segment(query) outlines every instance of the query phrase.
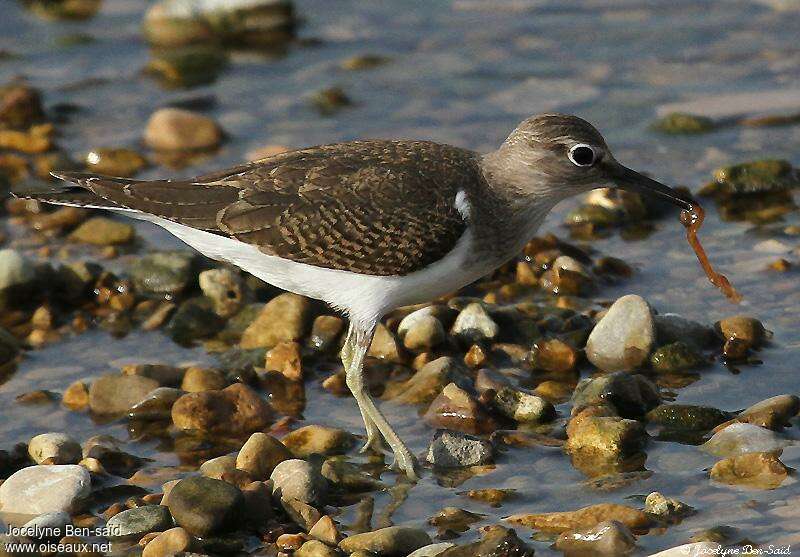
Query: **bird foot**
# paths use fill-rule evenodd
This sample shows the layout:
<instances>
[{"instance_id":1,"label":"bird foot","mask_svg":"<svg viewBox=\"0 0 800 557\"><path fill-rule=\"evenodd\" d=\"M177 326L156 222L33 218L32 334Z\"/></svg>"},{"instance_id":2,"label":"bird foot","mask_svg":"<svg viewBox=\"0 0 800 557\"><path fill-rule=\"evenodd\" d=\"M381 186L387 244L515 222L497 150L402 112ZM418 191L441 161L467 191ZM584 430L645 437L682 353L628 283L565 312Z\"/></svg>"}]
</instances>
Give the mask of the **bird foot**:
<instances>
[{"instance_id":1,"label":"bird foot","mask_svg":"<svg viewBox=\"0 0 800 557\"><path fill-rule=\"evenodd\" d=\"M394 454L394 458L390 468L395 471L404 473L411 482L417 482L420 478L417 472L418 466L417 459L404 447L402 448L406 450L395 450Z\"/></svg>"},{"instance_id":2,"label":"bird foot","mask_svg":"<svg viewBox=\"0 0 800 557\"><path fill-rule=\"evenodd\" d=\"M384 444L381 436L378 432L374 432L370 431L367 435L367 439L363 446L359 449L359 453L363 454L368 452L383 453L386 448Z\"/></svg>"}]
</instances>

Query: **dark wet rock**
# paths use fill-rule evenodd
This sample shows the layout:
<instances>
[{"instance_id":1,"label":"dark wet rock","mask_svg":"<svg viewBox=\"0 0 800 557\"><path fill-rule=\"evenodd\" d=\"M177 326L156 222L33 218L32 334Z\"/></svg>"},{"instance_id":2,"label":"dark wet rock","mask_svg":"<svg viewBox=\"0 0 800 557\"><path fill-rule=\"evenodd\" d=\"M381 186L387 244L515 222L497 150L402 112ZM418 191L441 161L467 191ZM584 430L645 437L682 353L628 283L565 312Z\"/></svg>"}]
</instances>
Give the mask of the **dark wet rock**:
<instances>
[{"instance_id":1,"label":"dark wet rock","mask_svg":"<svg viewBox=\"0 0 800 557\"><path fill-rule=\"evenodd\" d=\"M222 532L236 525L241 516L244 504L244 498L240 490L234 486L223 481L199 476L192 476L181 480L170 490L166 503L176 522L190 533L203 537L216 533Z\"/></svg>"},{"instance_id":2,"label":"dark wet rock","mask_svg":"<svg viewBox=\"0 0 800 557\"><path fill-rule=\"evenodd\" d=\"M283 44L292 38L295 23L292 3L288 0L230 1L216 1L206 2L201 6L192 6L176 0L163 0L151 6L145 15L144 26L145 38L153 45L168 47L173 47L191 44L211 44L215 43L259 47L272 47Z\"/></svg>"},{"instance_id":3,"label":"dark wet rock","mask_svg":"<svg viewBox=\"0 0 800 557\"><path fill-rule=\"evenodd\" d=\"M144 141L147 146L157 151L189 151L208 150L216 147L222 142L222 130L214 120L204 115L187 110L176 108L162 108L152 114L146 125L144 133Z\"/></svg>"},{"instance_id":4,"label":"dark wet rock","mask_svg":"<svg viewBox=\"0 0 800 557\"><path fill-rule=\"evenodd\" d=\"M669 521L673 521L692 514L695 510L690 506L685 504L675 499L669 498L658 492L652 492L646 497L644 509L646 513Z\"/></svg>"},{"instance_id":5,"label":"dark wet rock","mask_svg":"<svg viewBox=\"0 0 800 557\"><path fill-rule=\"evenodd\" d=\"M214 82L227 64L228 58L224 51L215 45L194 45L180 48L158 49L153 51L151 60L147 63L145 70L148 74L160 79L163 84L169 87L194 87Z\"/></svg>"},{"instance_id":6,"label":"dark wet rock","mask_svg":"<svg viewBox=\"0 0 800 557\"><path fill-rule=\"evenodd\" d=\"M445 386L451 382L461 386L468 386L464 367L454 358L443 356L427 363L421 368L408 380L399 384L387 386L384 397L405 404L415 404L431 402L442 390Z\"/></svg>"},{"instance_id":7,"label":"dark wet rock","mask_svg":"<svg viewBox=\"0 0 800 557\"><path fill-rule=\"evenodd\" d=\"M87 300L93 292L93 288L102 272L102 268L98 265L90 262L75 262L58 267L56 274L53 278L54 282L54 294L58 299L63 300L69 303L78 304Z\"/></svg>"},{"instance_id":8,"label":"dark wet rock","mask_svg":"<svg viewBox=\"0 0 800 557\"><path fill-rule=\"evenodd\" d=\"M192 271L192 266L194 258L193 254L182 252L167 251L151 253L140 258L130 269L130 275L134 285L137 290L144 293L162 295L176 295L185 290L193 278Z\"/></svg>"},{"instance_id":9,"label":"dark wet rock","mask_svg":"<svg viewBox=\"0 0 800 557\"><path fill-rule=\"evenodd\" d=\"M310 102L316 108L318 112L324 116L332 115L346 107L351 106L353 102L343 88L338 86L334 86L317 91L311 95Z\"/></svg>"},{"instance_id":10,"label":"dark wet rock","mask_svg":"<svg viewBox=\"0 0 800 557\"><path fill-rule=\"evenodd\" d=\"M745 348L760 348L771 334L766 331L762 323L758 320L754 318L740 315L723 319L715 324L715 328L719 335L726 341L730 341L735 340L743 343Z\"/></svg>"},{"instance_id":11,"label":"dark wet rock","mask_svg":"<svg viewBox=\"0 0 800 557\"><path fill-rule=\"evenodd\" d=\"M509 418L521 423L542 423L553 420L556 414L555 409L551 403L541 397L508 387L505 387L496 393L492 403L501 413Z\"/></svg>"},{"instance_id":12,"label":"dark wet rock","mask_svg":"<svg viewBox=\"0 0 800 557\"><path fill-rule=\"evenodd\" d=\"M118 440L108 435L95 435L84 441L82 448L83 452L84 462L88 459L101 463L103 469L112 474L128 477L145 464L147 460L123 451Z\"/></svg>"},{"instance_id":13,"label":"dark wet rock","mask_svg":"<svg viewBox=\"0 0 800 557\"><path fill-rule=\"evenodd\" d=\"M365 551L383 557L402 557L424 546L429 545L432 541L425 531L414 528L393 526L372 531L353 535L343 539L339 544L340 549L346 553L351 554L357 551Z\"/></svg>"},{"instance_id":14,"label":"dark wet rock","mask_svg":"<svg viewBox=\"0 0 800 557\"><path fill-rule=\"evenodd\" d=\"M19 343L13 335L1 327L0 328L0 366L8 363L15 359L20 354L20 348Z\"/></svg>"},{"instance_id":15,"label":"dark wet rock","mask_svg":"<svg viewBox=\"0 0 800 557\"><path fill-rule=\"evenodd\" d=\"M568 557L575 557L589 555L598 557L603 556L615 557L627 555L633 552L636 540L629 528L620 522L613 520L602 522L592 527L562 533L555 542L555 547Z\"/></svg>"},{"instance_id":16,"label":"dark wet rock","mask_svg":"<svg viewBox=\"0 0 800 557\"><path fill-rule=\"evenodd\" d=\"M646 418L649 422L669 428L699 431L709 431L717 426L733 417L732 413L710 407L693 405L671 404L662 404L651 410L646 414Z\"/></svg>"},{"instance_id":17,"label":"dark wet rock","mask_svg":"<svg viewBox=\"0 0 800 557\"><path fill-rule=\"evenodd\" d=\"M515 531L498 525L492 525L481 529L481 540L469 544L450 548L438 554L442 557L530 557L534 556L534 550L518 537Z\"/></svg>"},{"instance_id":18,"label":"dark wet rock","mask_svg":"<svg viewBox=\"0 0 800 557\"><path fill-rule=\"evenodd\" d=\"M188 392L198 392L216 390L220 390L228 386L229 382L223 373L216 369L193 366L186 369L181 382L181 390Z\"/></svg>"},{"instance_id":19,"label":"dark wet rock","mask_svg":"<svg viewBox=\"0 0 800 557\"><path fill-rule=\"evenodd\" d=\"M193 538L183 527L175 527L162 532L148 542L142 551L142 557L168 557L190 551L193 545Z\"/></svg>"},{"instance_id":20,"label":"dark wet rock","mask_svg":"<svg viewBox=\"0 0 800 557\"><path fill-rule=\"evenodd\" d=\"M242 349L271 348L281 342L299 341L304 337L310 324L312 310L311 301L307 298L291 293L283 293L275 297L266 304L253 322L243 332L240 345Z\"/></svg>"},{"instance_id":21,"label":"dark wet rock","mask_svg":"<svg viewBox=\"0 0 800 557\"><path fill-rule=\"evenodd\" d=\"M171 409L173 404L184 394L182 390L169 387L159 387L149 393L137 403L130 407L128 412L128 416L131 420L152 421L169 420L171 417Z\"/></svg>"},{"instance_id":22,"label":"dark wet rock","mask_svg":"<svg viewBox=\"0 0 800 557\"><path fill-rule=\"evenodd\" d=\"M474 387L480 394L490 389L496 391L498 391L505 387L512 387L512 382L508 377L499 371L486 368L478 370L475 380Z\"/></svg>"},{"instance_id":23,"label":"dark wet rock","mask_svg":"<svg viewBox=\"0 0 800 557\"><path fill-rule=\"evenodd\" d=\"M127 413L131 407L138 403L160 385L156 380L142 376L130 375L108 374L94 380L89 390L89 407L94 414L107 415Z\"/></svg>"},{"instance_id":24,"label":"dark wet rock","mask_svg":"<svg viewBox=\"0 0 800 557\"><path fill-rule=\"evenodd\" d=\"M268 403L264 400L251 388L241 383L236 383L219 391L208 391L185 394L175 402L172 408L172 418L176 428L204 433L226 433L234 435L240 435L262 430L272 421L272 411Z\"/></svg>"},{"instance_id":25,"label":"dark wet rock","mask_svg":"<svg viewBox=\"0 0 800 557\"><path fill-rule=\"evenodd\" d=\"M505 520L531 528L545 531L556 532L572 531L596 526L601 523L613 520L621 523L633 530L643 530L649 528L650 520L646 514L640 510L628 506L610 503L602 503L582 508L574 511L556 512L536 514L524 514L512 515Z\"/></svg>"},{"instance_id":26,"label":"dark wet rock","mask_svg":"<svg viewBox=\"0 0 800 557\"><path fill-rule=\"evenodd\" d=\"M293 457L291 451L280 441L270 435L261 432L257 432L252 434L237 455L235 461L237 469L246 471L253 478L259 480L266 480L278 464Z\"/></svg>"},{"instance_id":27,"label":"dark wet rock","mask_svg":"<svg viewBox=\"0 0 800 557\"><path fill-rule=\"evenodd\" d=\"M741 485L759 489L774 489L778 487L788 478L790 471L779 459L779 453L771 452L753 452L729 457L718 462L710 469L710 476L712 480L731 485Z\"/></svg>"},{"instance_id":28,"label":"dark wet rock","mask_svg":"<svg viewBox=\"0 0 800 557\"><path fill-rule=\"evenodd\" d=\"M0 485L0 507L4 512L37 515L50 512L71 511L84 499L89 495L91 487L91 478L86 468L78 465L37 465L25 467L14 473Z\"/></svg>"},{"instance_id":29,"label":"dark wet rock","mask_svg":"<svg viewBox=\"0 0 800 557\"><path fill-rule=\"evenodd\" d=\"M47 464L77 464L81 459L82 453L80 444L68 435L63 433L54 433L44 433L36 436L31 439L28 445L28 453L35 463L40 464L47 460Z\"/></svg>"},{"instance_id":30,"label":"dark wet rock","mask_svg":"<svg viewBox=\"0 0 800 557\"><path fill-rule=\"evenodd\" d=\"M573 396L573 414L587 406L598 405L611 405L621 417L632 418L637 418L642 416L647 412L660 404L661 400L657 387L645 377L640 375L632 375L622 372L618 372L594 378L586 378L580 381L575 389Z\"/></svg>"},{"instance_id":31,"label":"dark wet rock","mask_svg":"<svg viewBox=\"0 0 800 557\"><path fill-rule=\"evenodd\" d=\"M687 319L675 314L654 315L654 320L657 340L659 345L664 345L676 342L683 342L690 345L699 350L705 348L714 341L715 337L713 330L709 327L700 323Z\"/></svg>"},{"instance_id":32,"label":"dark wet rock","mask_svg":"<svg viewBox=\"0 0 800 557\"><path fill-rule=\"evenodd\" d=\"M451 334L462 343L466 345L471 345L476 343L493 341L499 334L500 330L499 325L490 317L483 304L475 302L468 305L461 310L456 318L451 330Z\"/></svg>"},{"instance_id":33,"label":"dark wet rock","mask_svg":"<svg viewBox=\"0 0 800 557\"><path fill-rule=\"evenodd\" d=\"M749 453L779 451L793 443L792 441L780 436L771 430L747 423L734 423L717 432L701 447L705 452L722 457L734 456Z\"/></svg>"},{"instance_id":34,"label":"dark wet rock","mask_svg":"<svg viewBox=\"0 0 800 557\"><path fill-rule=\"evenodd\" d=\"M289 433L282 440L283 444L298 458L305 458L313 454L332 455L343 454L352 448L355 443L355 437L350 433L341 429L313 424L299 428Z\"/></svg>"},{"instance_id":35,"label":"dark wet rock","mask_svg":"<svg viewBox=\"0 0 800 557\"><path fill-rule=\"evenodd\" d=\"M652 126L654 130L667 134L675 135L707 133L716 129L715 123L709 118L692 114L675 112L667 115L656 121Z\"/></svg>"},{"instance_id":36,"label":"dark wet rock","mask_svg":"<svg viewBox=\"0 0 800 557\"><path fill-rule=\"evenodd\" d=\"M91 151L86 155L85 161L88 170L101 174L120 177L133 177L140 171L147 167L149 163L145 157L136 151L124 148L99 148Z\"/></svg>"},{"instance_id":37,"label":"dark wet rock","mask_svg":"<svg viewBox=\"0 0 800 557\"><path fill-rule=\"evenodd\" d=\"M699 368L707 364L707 362L699 352L689 344L680 341L662 346L655 350L650 358L651 367L654 371L665 373L683 372Z\"/></svg>"},{"instance_id":38,"label":"dark wet rock","mask_svg":"<svg viewBox=\"0 0 800 557\"><path fill-rule=\"evenodd\" d=\"M44 115L40 92L34 88L24 84L12 84L0 88L0 127L19 129L27 128L43 119Z\"/></svg>"},{"instance_id":39,"label":"dark wet rock","mask_svg":"<svg viewBox=\"0 0 800 557\"><path fill-rule=\"evenodd\" d=\"M112 538L138 538L151 532L161 532L173 526L173 520L168 508L161 505L145 505L140 507L126 510L115 515L107 522L106 526Z\"/></svg>"},{"instance_id":40,"label":"dark wet rock","mask_svg":"<svg viewBox=\"0 0 800 557\"><path fill-rule=\"evenodd\" d=\"M21 253L12 249L1 249L0 254L0 309L8 309L17 305L23 300L29 300L36 288L36 271L34 265Z\"/></svg>"},{"instance_id":41,"label":"dark wet rock","mask_svg":"<svg viewBox=\"0 0 800 557\"><path fill-rule=\"evenodd\" d=\"M535 342L530 354L530 362L534 369L542 370L554 373L565 373L572 372L575 368L578 358L578 354L575 348L561 340L557 339L547 339Z\"/></svg>"},{"instance_id":42,"label":"dark wet rock","mask_svg":"<svg viewBox=\"0 0 800 557\"><path fill-rule=\"evenodd\" d=\"M183 302L174 313L165 330L166 334L174 341L179 344L188 345L195 341L205 339L214 335L224 327L224 320L212 310L210 302L205 298L193 298Z\"/></svg>"},{"instance_id":43,"label":"dark wet rock","mask_svg":"<svg viewBox=\"0 0 800 557\"><path fill-rule=\"evenodd\" d=\"M466 433L479 434L491 433L497 425L480 402L467 392L459 387L454 383L449 383L431 403L424 416L425 420L435 428L461 431Z\"/></svg>"},{"instance_id":44,"label":"dark wet rock","mask_svg":"<svg viewBox=\"0 0 800 557\"><path fill-rule=\"evenodd\" d=\"M309 345L315 350L323 353L331 351L336 347L341 334L344 329L345 323L340 317L328 315L321 315L316 318L313 323L309 339Z\"/></svg>"},{"instance_id":45,"label":"dark wet rock","mask_svg":"<svg viewBox=\"0 0 800 557\"><path fill-rule=\"evenodd\" d=\"M246 301L247 288L242 277L239 273L227 268L216 268L201 272L198 276L199 285L204 295L212 301L214 311L223 318L228 318L236 314L242 307Z\"/></svg>"},{"instance_id":46,"label":"dark wet rock","mask_svg":"<svg viewBox=\"0 0 800 557\"><path fill-rule=\"evenodd\" d=\"M788 161L765 159L719 168L714 173L714 181L701 190L700 194L711 195L736 196L750 194L762 194L782 191L800 186L800 177L797 172Z\"/></svg>"},{"instance_id":47,"label":"dark wet rock","mask_svg":"<svg viewBox=\"0 0 800 557\"><path fill-rule=\"evenodd\" d=\"M303 381L303 372L301 348L299 342L280 342L272 348L267 351L265 357L265 369L268 371L274 371L278 372L290 381Z\"/></svg>"},{"instance_id":48,"label":"dark wet rock","mask_svg":"<svg viewBox=\"0 0 800 557\"><path fill-rule=\"evenodd\" d=\"M273 495L280 500L297 500L312 505L324 504L328 490L328 483L326 478L321 475L319 468L304 460L296 459L287 459L277 464L270 475L272 485Z\"/></svg>"},{"instance_id":49,"label":"dark wet rock","mask_svg":"<svg viewBox=\"0 0 800 557\"><path fill-rule=\"evenodd\" d=\"M779 430L788 424L790 419L797 415L800 410L800 398L794 395L784 394L769 398L759 402L745 409L736 417L736 421L747 423L774 430Z\"/></svg>"},{"instance_id":50,"label":"dark wet rock","mask_svg":"<svg viewBox=\"0 0 800 557\"><path fill-rule=\"evenodd\" d=\"M444 430L440 430L435 433L428 450L427 461L435 467L444 468L456 468L489 464L493 462L493 448L490 442L481 439L464 433Z\"/></svg>"},{"instance_id":51,"label":"dark wet rock","mask_svg":"<svg viewBox=\"0 0 800 557\"><path fill-rule=\"evenodd\" d=\"M586 345L586 354L589 361L604 371L630 371L638 368L646 361L654 344L655 332L652 311L644 299L636 295L628 295L620 298L613 304L591 332Z\"/></svg>"},{"instance_id":52,"label":"dark wet rock","mask_svg":"<svg viewBox=\"0 0 800 557\"><path fill-rule=\"evenodd\" d=\"M132 375L146 377L153 379L161 385L172 387L177 387L181 384L185 371L183 368L159 364L136 364L124 366L121 371L123 375Z\"/></svg>"},{"instance_id":53,"label":"dark wet rock","mask_svg":"<svg viewBox=\"0 0 800 557\"><path fill-rule=\"evenodd\" d=\"M351 57L344 60L340 63L340 67L345 70L354 71L370 69L386 64L390 59L384 56L372 54L363 54Z\"/></svg>"}]
</instances>

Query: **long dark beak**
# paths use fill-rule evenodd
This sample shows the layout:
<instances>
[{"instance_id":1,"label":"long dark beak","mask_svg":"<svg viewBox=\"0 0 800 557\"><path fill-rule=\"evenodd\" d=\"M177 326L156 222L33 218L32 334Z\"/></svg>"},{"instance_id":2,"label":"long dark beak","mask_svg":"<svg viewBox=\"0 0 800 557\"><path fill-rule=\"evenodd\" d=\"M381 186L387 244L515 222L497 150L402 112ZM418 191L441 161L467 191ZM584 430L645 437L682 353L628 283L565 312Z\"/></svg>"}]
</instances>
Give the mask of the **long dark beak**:
<instances>
[{"instance_id":1,"label":"long dark beak","mask_svg":"<svg viewBox=\"0 0 800 557\"><path fill-rule=\"evenodd\" d=\"M649 195L660 197L680 207L685 210L691 211L693 207L691 203L679 197L676 191L669 187L661 183L613 161L606 169L607 173L612 184L617 187Z\"/></svg>"}]
</instances>

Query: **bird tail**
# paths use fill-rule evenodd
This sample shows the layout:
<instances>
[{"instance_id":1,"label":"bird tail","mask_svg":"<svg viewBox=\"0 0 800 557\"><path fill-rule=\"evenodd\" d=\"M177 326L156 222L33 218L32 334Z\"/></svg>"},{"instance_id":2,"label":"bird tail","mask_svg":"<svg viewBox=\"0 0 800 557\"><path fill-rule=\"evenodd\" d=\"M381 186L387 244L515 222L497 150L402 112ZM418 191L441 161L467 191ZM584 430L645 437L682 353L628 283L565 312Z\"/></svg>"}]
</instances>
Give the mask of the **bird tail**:
<instances>
[{"instance_id":1,"label":"bird tail","mask_svg":"<svg viewBox=\"0 0 800 557\"><path fill-rule=\"evenodd\" d=\"M32 199L51 204L89 208L116 210L130 210L94 193L91 188L91 180L100 180L116 183L123 186L132 181L127 179L108 177L90 173L78 172L57 171L51 172L52 176L65 182L58 183L29 182L12 187L11 195L19 198Z\"/></svg>"}]
</instances>

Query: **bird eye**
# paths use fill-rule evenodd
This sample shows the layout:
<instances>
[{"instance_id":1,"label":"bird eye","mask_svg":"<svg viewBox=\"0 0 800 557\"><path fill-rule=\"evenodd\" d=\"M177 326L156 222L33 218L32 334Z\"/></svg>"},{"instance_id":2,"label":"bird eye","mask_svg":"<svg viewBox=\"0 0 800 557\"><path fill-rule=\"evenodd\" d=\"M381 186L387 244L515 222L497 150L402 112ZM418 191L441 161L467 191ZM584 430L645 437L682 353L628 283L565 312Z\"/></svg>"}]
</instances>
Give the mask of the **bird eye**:
<instances>
[{"instance_id":1,"label":"bird eye","mask_svg":"<svg viewBox=\"0 0 800 557\"><path fill-rule=\"evenodd\" d=\"M576 144L569 150L568 157L573 164L580 167L587 167L593 165L596 160L596 155L594 149L588 145L584 144Z\"/></svg>"}]
</instances>

